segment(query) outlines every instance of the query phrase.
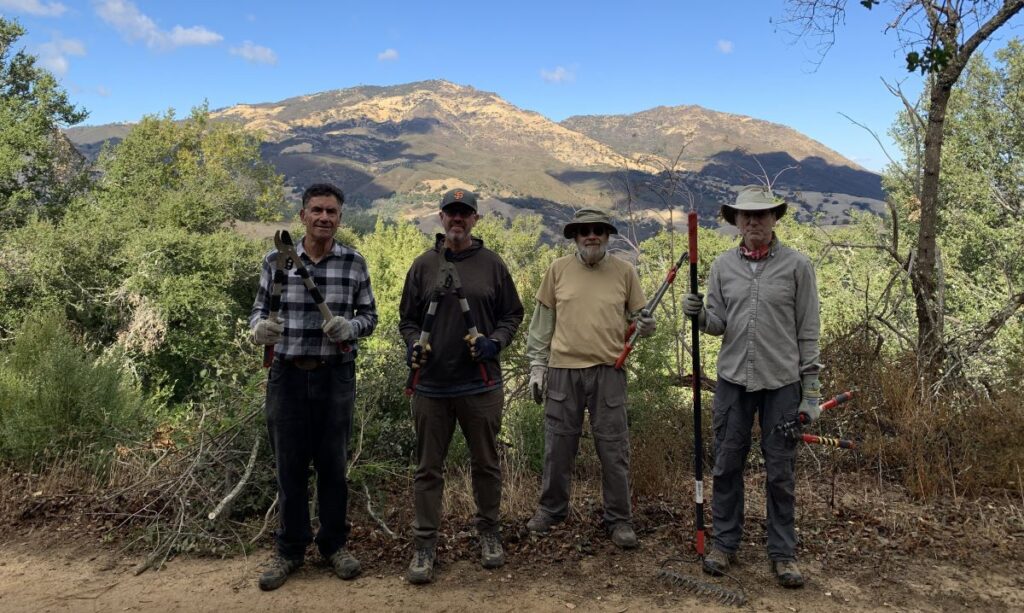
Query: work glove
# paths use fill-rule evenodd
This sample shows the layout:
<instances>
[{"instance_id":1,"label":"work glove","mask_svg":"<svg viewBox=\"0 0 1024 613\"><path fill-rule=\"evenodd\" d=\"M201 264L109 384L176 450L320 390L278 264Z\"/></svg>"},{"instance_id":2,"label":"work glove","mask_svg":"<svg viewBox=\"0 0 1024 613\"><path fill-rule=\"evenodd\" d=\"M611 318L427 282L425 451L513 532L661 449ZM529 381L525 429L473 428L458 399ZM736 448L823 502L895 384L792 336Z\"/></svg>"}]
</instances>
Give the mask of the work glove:
<instances>
[{"instance_id":1,"label":"work glove","mask_svg":"<svg viewBox=\"0 0 1024 613\"><path fill-rule=\"evenodd\" d=\"M641 337L651 336L656 330L657 325L654 316L646 309L640 310L640 312L635 322L637 331Z\"/></svg>"},{"instance_id":2,"label":"work glove","mask_svg":"<svg viewBox=\"0 0 1024 613\"><path fill-rule=\"evenodd\" d=\"M322 325L322 329L326 336L334 343L340 343L345 341L352 340L355 336L354 328L351 321L336 315Z\"/></svg>"},{"instance_id":3,"label":"work glove","mask_svg":"<svg viewBox=\"0 0 1024 613\"><path fill-rule=\"evenodd\" d=\"M546 385L547 366L541 365L532 365L530 371L529 385L534 402L539 405L543 403L544 397L544 389Z\"/></svg>"},{"instance_id":4,"label":"work glove","mask_svg":"<svg viewBox=\"0 0 1024 613\"><path fill-rule=\"evenodd\" d=\"M253 329L253 339L256 344L265 345L274 345L282 341L283 337L284 325L282 320L278 318L272 319L262 319L257 322Z\"/></svg>"},{"instance_id":5,"label":"work glove","mask_svg":"<svg viewBox=\"0 0 1024 613\"><path fill-rule=\"evenodd\" d=\"M489 360L495 359L500 351L497 342L482 335L473 336L468 333L464 338L469 347L473 359L479 362Z\"/></svg>"},{"instance_id":6,"label":"work glove","mask_svg":"<svg viewBox=\"0 0 1024 613\"><path fill-rule=\"evenodd\" d=\"M703 294L697 293L687 293L683 299L683 312L688 316L697 316L699 325L702 325L706 317L703 298Z\"/></svg>"},{"instance_id":7,"label":"work glove","mask_svg":"<svg viewBox=\"0 0 1024 613\"><path fill-rule=\"evenodd\" d=\"M431 351L431 347L428 343L424 345L418 339L411 344L407 346L406 364L412 369L418 369L425 365L429 359Z\"/></svg>"},{"instance_id":8,"label":"work glove","mask_svg":"<svg viewBox=\"0 0 1024 613\"><path fill-rule=\"evenodd\" d=\"M817 374L804 374L801 379L803 397L798 410L799 414L804 416L803 424L808 424L812 423L819 418L821 411L820 406L821 395L819 378Z\"/></svg>"}]
</instances>

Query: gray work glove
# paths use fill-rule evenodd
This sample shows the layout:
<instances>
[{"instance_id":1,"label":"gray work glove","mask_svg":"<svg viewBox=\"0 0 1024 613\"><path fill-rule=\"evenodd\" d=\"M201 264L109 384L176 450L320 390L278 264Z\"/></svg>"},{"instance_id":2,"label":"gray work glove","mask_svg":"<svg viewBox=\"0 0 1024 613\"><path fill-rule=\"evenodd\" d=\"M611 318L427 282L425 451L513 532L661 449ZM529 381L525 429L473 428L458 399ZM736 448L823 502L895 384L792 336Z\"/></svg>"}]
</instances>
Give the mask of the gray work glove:
<instances>
[{"instance_id":1,"label":"gray work glove","mask_svg":"<svg viewBox=\"0 0 1024 613\"><path fill-rule=\"evenodd\" d=\"M684 296L682 305L684 314L688 316L698 316L698 325L702 325L706 317L704 303L702 294L698 293L689 293Z\"/></svg>"},{"instance_id":2,"label":"gray work glove","mask_svg":"<svg viewBox=\"0 0 1024 613\"><path fill-rule=\"evenodd\" d=\"M340 316L335 315L328 321L323 324L322 329L327 337L333 342L338 343L354 339L355 333L352 322Z\"/></svg>"},{"instance_id":3,"label":"gray work glove","mask_svg":"<svg viewBox=\"0 0 1024 613\"><path fill-rule=\"evenodd\" d=\"M283 321L277 317L273 319L262 319L257 322L252 331L254 343L262 345L274 345L282 341L284 328Z\"/></svg>"},{"instance_id":4,"label":"gray work glove","mask_svg":"<svg viewBox=\"0 0 1024 613\"><path fill-rule=\"evenodd\" d=\"M803 424L808 424L812 423L819 418L821 411L820 406L821 395L819 378L817 374L806 374L801 377L802 392L803 396L798 411L799 414L804 416Z\"/></svg>"},{"instance_id":5,"label":"gray work glove","mask_svg":"<svg viewBox=\"0 0 1024 613\"><path fill-rule=\"evenodd\" d=\"M654 316L650 312L643 308L640 312L635 322L637 331L641 337L651 336L656 331L657 325Z\"/></svg>"},{"instance_id":6,"label":"gray work glove","mask_svg":"<svg viewBox=\"0 0 1024 613\"><path fill-rule=\"evenodd\" d=\"M543 403L544 397L544 389L546 385L547 366L541 365L532 365L530 371L529 385L534 402L539 405Z\"/></svg>"}]
</instances>

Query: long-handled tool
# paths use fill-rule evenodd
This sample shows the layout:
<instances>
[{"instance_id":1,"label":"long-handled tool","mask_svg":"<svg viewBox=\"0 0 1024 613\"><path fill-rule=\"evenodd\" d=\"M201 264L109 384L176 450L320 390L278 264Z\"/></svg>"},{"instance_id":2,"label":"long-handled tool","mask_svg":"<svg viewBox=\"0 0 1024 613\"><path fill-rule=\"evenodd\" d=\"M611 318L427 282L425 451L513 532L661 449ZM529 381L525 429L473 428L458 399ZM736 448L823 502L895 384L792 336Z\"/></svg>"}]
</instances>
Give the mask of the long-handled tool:
<instances>
[{"instance_id":1,"label":"long-handled tool","mask_svg":"<svg viewBox=\"0 0 1024 613\"><path fill-rule=\"evenodd\" d=\"M279 259L282 255L286 258L285 265L286 270L294 267L296 273L301 279L321 314L324 322L328 322L333 318L333 314L325 301L324 297L315 283L306 267L297 253L294 243L288 231L283 230L275 233L275 245L278 250ZM346 341L337 344L341 351L346 353L351 351L351 345Z\"/></svg>"},{"instance_id":2,"label":"long-handled tool","mask_svg":"<svg viewBox=\"0 0 1024 613\"><path fill-rule=\"evenodd\" d=\"M655 294L640 313L647 315L653 314L667 290L674 280L678 270L688 255L684 252L675 264L668 272L665 279ZM639 332L636 328L636 324L634 321L629 327L626 334L626 342L623 351L621 352L614 365L616 369L621 369L629 355L633 349L636 341L639 336Z\"/></svg>"},{"instance_id":3,"label":"long-handled tool","mask_svg":"<svg viewBox=\"0 0 1024 613\"><path fill-rule=\"evenodd\" d=\"M817 444L852 450L857 449L857 444L853 441L845 439L841 439L830 437L825 437L802 433L798 437L802 442L810 444Z\"/></svg>"},{"instance_id":4,"label":"long-handled tool","mask_svg":"<svg viewBox=\"0 0 1024 613\"><path fill-rule=\"evenodd\" d=\"M276 320L279 316L281 301L281 291L287 280L286 265L286 258L279 250L276 259L274 272L272 281L270 298L269 319ZM264 368L268 368L272 365L274 354L274 345L265 345L263 364ZM279 241L278 233L275 233L275 246Z\"/></svg>"},{"instance_id":5,"label":"long-handled tool","mask_svg":"<svg viewBox=\"0 0 1024 613\"><path fill-rule=\"evenodd\" d=\"M693 315L691 321L693 410L694 420L694 447L696 535L696 550L698 555L703 557L705 552L705 534L703 500L703 463L701 389L700 341L699 328L699 315ZM698 220L696 211L691 210L688 215L690 293L698 294L698 247L697 242Z\"/></svg>"},{"instance_id":6,"label":"long-handled tool","mask_svg":"<svg viewBox=\"0 0 1024 613\"><path fill-rule=\"evenodd\" d=\"M705 533L703 503L703 452L701 418L701 376L698 316L691 316L691 330L693 381L694 442L696 529L695 550L701 560L705 554ZM735 590L664 568L664 563L658 573L658 577L685 591L714 598L724 603L742 607L747 604L747 598L741 587ZM697 239L698 221L696 211L690 211L688 215L689 257L690 271L690 293L698 293L697 264L698 260ZM731 580L736 578L727 575Z\"/></svg>"},{"instance_id":7,"label":"long-handled tool","mask_svg":"<svg viewBox=\"0 0 1024 613\"><path fill-rule=\"evenodd\" d=\"M439 303L447 293L452 292L458 300L463 318L469 337L474 338L480 336L475 320L463 291L460 277L454 263L449 261L446 254L447 250L441 237L436 245L439 252L439 266L434 287L431 293L427 311L422 324L419 340L419 344L424 348L428 347L429 340L434 322L437 309ZM410 397L414 392L419 379L421 368L411 368L405 387L405 394ZM484 363L479 361L478 365L485 386L490 386L493 382Z\"/></svg>"}]
</instances>

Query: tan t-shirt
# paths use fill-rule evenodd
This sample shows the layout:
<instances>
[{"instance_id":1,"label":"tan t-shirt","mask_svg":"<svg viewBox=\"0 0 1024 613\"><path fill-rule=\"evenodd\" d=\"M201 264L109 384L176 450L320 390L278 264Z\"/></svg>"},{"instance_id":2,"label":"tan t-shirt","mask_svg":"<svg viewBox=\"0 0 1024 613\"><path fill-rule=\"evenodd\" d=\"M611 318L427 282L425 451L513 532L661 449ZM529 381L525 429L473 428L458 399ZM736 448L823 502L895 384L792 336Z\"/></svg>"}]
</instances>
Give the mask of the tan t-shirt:
<instances>
[{"instance_id":1,"label":"tan t-shirt","mask_svg":"<svg viewBox=\"0 0 1024 613\"><path fill-rule=\"evenodd\" d=\"M560 368L585 368L596 365L613 365L624 347L625 333L628 327L628 314L642 308L646 302L636 271L630 263L608 254L594 267L585 266L574 254L553 261L540 286L537 296L538 301L555 312L555 325L548 366Z\"/></svg>"}]
</instances>

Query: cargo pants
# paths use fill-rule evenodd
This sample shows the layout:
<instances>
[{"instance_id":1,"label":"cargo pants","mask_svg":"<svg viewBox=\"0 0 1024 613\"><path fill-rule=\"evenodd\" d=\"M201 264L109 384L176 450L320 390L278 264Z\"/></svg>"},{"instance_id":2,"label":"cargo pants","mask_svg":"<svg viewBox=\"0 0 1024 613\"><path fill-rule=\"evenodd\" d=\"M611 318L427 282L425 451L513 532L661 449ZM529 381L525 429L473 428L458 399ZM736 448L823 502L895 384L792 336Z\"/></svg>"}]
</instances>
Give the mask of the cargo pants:
<instances>
[{"instance_id":1,"label":"cargo pants","mask_svg":"<svg viewBox=\"0 0 1024 613\"><path fill-rule=\"evenodd\" d=\"M773 390L746 391L744 387L719 378L715 394L713 411L714 455L712 509L714 547L728 554L737 552L742 539L744 522L744 469L752 442L753 417L758 416L761 433L761 449L764 457L766 474L767 551L770 561L795 560L796 541L794 512L795 502L795 472L796 442L773 430L777 424L796 419L801 398L801 388L798 382Z\"/></svg>"},{"instance_id":2,"label":"cargo pants","mask_svg":"<svg viewBox=\"0 0 1024 613\"><path fill-rule=\"evenodd\" d=\"M545 453L540 510L557 523L568 516L571 479L579 444L585 410L589 409L591 429L597 454L601 463L605 526L610 529L618 523L631 523L629 472L629 439L626 409L626 373L611 366L598 365L580 369L549 368L547 378L547 395L545 403Z\"/></svg>"}]
</instances>

